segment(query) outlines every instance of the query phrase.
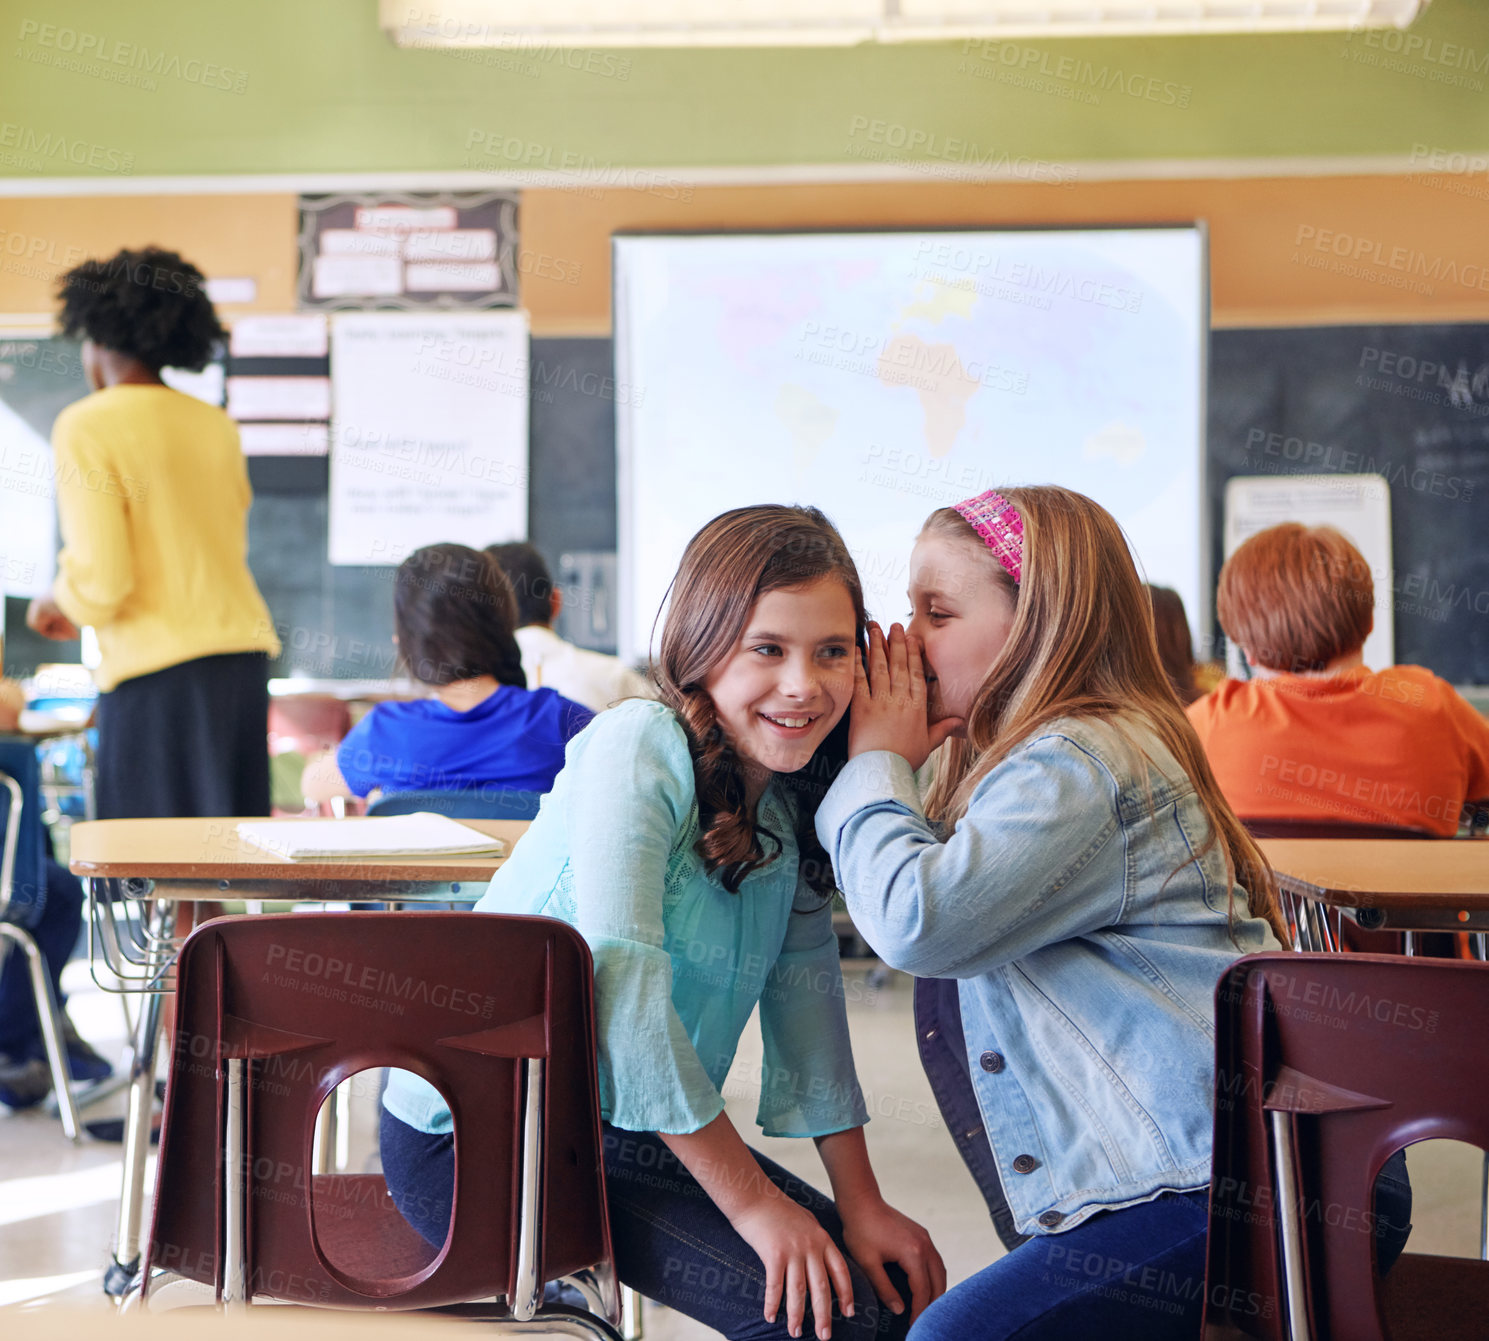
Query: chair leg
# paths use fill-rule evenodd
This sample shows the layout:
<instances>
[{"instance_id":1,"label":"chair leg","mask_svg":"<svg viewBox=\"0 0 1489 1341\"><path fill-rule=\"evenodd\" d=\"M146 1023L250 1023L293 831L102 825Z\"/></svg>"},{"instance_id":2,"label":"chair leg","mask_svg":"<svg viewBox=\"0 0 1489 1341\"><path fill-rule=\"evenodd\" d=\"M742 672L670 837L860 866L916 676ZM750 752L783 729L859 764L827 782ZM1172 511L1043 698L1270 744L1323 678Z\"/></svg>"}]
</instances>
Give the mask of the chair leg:
<instances>
[{"instance_id":1,"label":"chair leg","mask_svg":"<svg viewBox=\"0 0 1489 1341\"><path fill-rule=\"evenodd\" d=\"M214 1287L166 1271L155 1274L147 1298L143 1292L143 1275L136 1277L119 1300L118 1310L120 1314L139 1312L159 1313L182 1307L216 1307L217 1301Z\"/></svg>"},{"instance_id":2,"label":"chair leg","mask_svg":"<svg viewBox=\"0 0 1489 1341\"><path fill-rule=\"evenodd\" d=\"M523 1321L531 1320L541 1303L543 1284L537 1269L538 1255L542 1232L541 1195L544 1139L544 1061L540 1058L524 1058L522 1062L523 1100L516 1275L508 1302L514 1320Z\"/></svg>"},{"instance_id":3,"label":"chair leg","mask_svg":"<svg viewBox=\"0 0 1489 1341\"><path fill-rule=\"evenodd\" d=\"M1485 1153L1481 1177L1480 1260L1489 1261L1489 1153Z\"/></svg>"},{"instance_id":4,"label":"chair leg","mask_svg":"<svg viewBox=\"0 0 1489 1341\"><path fill-rule=\"evenodd\" d=\"M621 1329L625 1341L642 1341L644 1333L642 1305L642 1296L630 1286L624 1286L622 1293L622 1318Z\"/></svg>"},{"instance_id":5,"label":"chair leg","mask_svg":"<svg viewBox=\"0 0 1489 1341\"><path fill-rule=\"evenodd\" d=\"M104 1290L113 1297L122 1294L140 1266L140 1233L143 1217L145 1170L154 1098L154 1072L161 1031L163 996L159 991L148 991L138 1008L134 1043L131 1051L130 1084L126 1105L122 1178L113 1257L105 1275ZM164 967L166 952L163 940L154 941L145 964L152 980ZM150 914L163 937L172 905L160 900Z\"/></svg>"},{"instance_id":6,"label":"chair leg","mask_svg":"<svg viewBox=\"0 0 1489 1341\"><path fill-rule=\"evenodd\" d=\"M1297 1172L1292 1134L1292 1115L1272 1110L1270 1131L1277 1189L1277 1209L1281 1243L1286 1306L1287 1335L1290 1341L1312 1341L1306 1294L1306 1270L1303 1260L1302 1227L1299 1215Z\"/></svg>"},{"instance_id":7,"label":"chair leg","mask_svg":"<svg viewBox=\"0 0 1489 1341\"><path fill-rule=\"evenodd\" d=\"M602 1317L573 1309L544 1307L532 1319L521 1320L508 1316L488 1318L461 1310L458 1316L481 1325L483 1329L499 1335L530 1334L539 1336L584 1338L590 1341L625 1341L623 1334Z\"/></svg>"},{"instance_id":8,"label":"chair leg","mask_svg":"<svg viewBox=\"0 0 1489 1341\"><path fill-rule=\"evenodd\" d=\"M0 941L9 940L16 944L26 956L41 1033L47 1056L60 1116L65 1136L72 1142L80 1141L80 1129L75 1101L72 1092L60 1016L44 957L34 939L27 931L12 923L0 923Z\"/></svg>"}]
</instances>

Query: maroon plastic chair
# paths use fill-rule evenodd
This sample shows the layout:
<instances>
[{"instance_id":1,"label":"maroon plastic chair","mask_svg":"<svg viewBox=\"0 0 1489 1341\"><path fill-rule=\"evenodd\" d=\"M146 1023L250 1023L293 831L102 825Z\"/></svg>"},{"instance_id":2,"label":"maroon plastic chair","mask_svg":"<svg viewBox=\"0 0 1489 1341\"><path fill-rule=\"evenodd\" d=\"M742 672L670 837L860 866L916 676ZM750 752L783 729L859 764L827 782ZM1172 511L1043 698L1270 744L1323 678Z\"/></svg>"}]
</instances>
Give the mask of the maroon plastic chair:
<instances>
[{"instance_id":1,"label":"maroon plastic chair","mask_svg":"<svg viewBox=\"0 0 1489 1341\"><path fill-rule=\"evenodd\" d=\"M1204 1340L1380 1341L1384 1338L1479 1338L1489 1333L1489 1263L1404 1252L1385 1277L1376 1277L1373 1188L1383 1165L1398 1148L1440 1137L1489 1148L1489 1033L1489 965L1387 956L1272 953L1243 958L1231 966L1217 987L1216 1102L1204 1326Z\"/></svg>"},{"instance_id":2,"label":"maroon plastic chair","mask_svg":"<svg viewBox=\"0 0 1489 1341\"><path fill-rule=\"evenodd\" d=\"M161 1137L153 1225L139 1288L141 1300L173 1278L196 1281L230 1306L265 1299L345 1309L444 1308L499 1323L551 1317L565 1334L619 1338L620 1305L606 1215L593 1018L593 971L588 947L571 926L551 919L442 912L301 913L217 919L196 930L182 948L178 964L177 1019ZM313 1174L312 1143L320 1106L343 1080L364 1069L401 1067L435 1084L449 1103L455 1126L455 1198L445 1245L434 1250L402 1219L380 1174ZM544 1283L562 1277L579 1287L592 1312L542 1304Z\"/></svg>"},{"instance_id":3,"label":"maroon plastic chair","mask_svg":"<svg viewBox=\"0 0 1489 1341\"><path fill-rule=\"evenodd\" d=\"M325 748L334 748L350 731L352 724L349 703L331 696L305 694L273 698L269 706L268 727L271 752L276 753L289 749L308 755Z\"/></svg>"},{"instance_id":4,"label":"maroon plastic chair","mask_svg":"<svg viewBox=\"0 0 1489 1341\"><path fill-rule=\"evenodd\" d=\"M1254 838L1334 838L1359 840L1372 839L1435 839L1439 836L1428 831L1405 827L1348 822L1338 822L1315 819L1242 819L1243 825Z\"/></svg>"}]
</instances>

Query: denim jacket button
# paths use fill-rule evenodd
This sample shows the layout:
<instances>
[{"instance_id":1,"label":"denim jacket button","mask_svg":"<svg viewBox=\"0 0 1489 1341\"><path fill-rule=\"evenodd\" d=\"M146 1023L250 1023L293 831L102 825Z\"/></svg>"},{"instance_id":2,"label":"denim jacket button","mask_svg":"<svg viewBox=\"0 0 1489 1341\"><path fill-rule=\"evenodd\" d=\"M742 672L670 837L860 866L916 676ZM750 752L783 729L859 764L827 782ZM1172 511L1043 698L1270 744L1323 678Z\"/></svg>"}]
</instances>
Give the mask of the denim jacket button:
<instances>
[{"instance_id":1,"label":"denim jacket button","mask_svg":"<svg viewBox=\"0 0 1489 1341\"><path fill-rule=\"evenodd\" d=\"M1038 1223L1045 1228L1053 1228L1059 1225L1065 1217L1062 1213L1055 1211L1048 1211L1038 1216Z\"/></svg>"},{"instance_id":2,"label":"denim jacket button","mask_svg":"<svg viewBox=\"0 0 1489 1341\"><path fill-rule=\"evenodd\" d=\"M1012 1165L1015 1172L1022 1174L1028 1174L1040 1167L1040 1161L1031 1155L1021 1154L1014 1159Z\"/></svg>"},{"instance_id":3,"label":"denim jacket button","mask_svg":"<svg viewBox=\"0 0 1489 1341\"><path fill-rule=\"evenodd\" d=\"M996 1073L1002 1070L1005 1064L1002 1055L992 1051L986 1051L979 1058L982 1069L990 1073Z\"/></svg>"}]
</instances>

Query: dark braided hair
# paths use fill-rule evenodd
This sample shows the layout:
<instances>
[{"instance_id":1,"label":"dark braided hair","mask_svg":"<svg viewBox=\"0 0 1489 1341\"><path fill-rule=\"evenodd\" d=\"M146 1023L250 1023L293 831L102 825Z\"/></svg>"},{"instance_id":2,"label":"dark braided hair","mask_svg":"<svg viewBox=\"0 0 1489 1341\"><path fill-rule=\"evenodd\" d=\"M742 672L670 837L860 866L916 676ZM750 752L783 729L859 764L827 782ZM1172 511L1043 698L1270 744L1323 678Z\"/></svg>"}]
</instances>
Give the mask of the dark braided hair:
<instances>
[{"instance_id":1,"label":"dark braided hair","mask_svg":"<svg viewBox=\"0 0 1489 1341\"><path fill-rule=\"evenodd\" d=\"M58 284L60 332L69 339L86 338L103 348L136 358L157 374L163 366L199 371L215 356L226 335L207 296L203 273L175 252L149 246L140 250L122 250L109 260L87 260L62 275Z\"/></svg>"},{"instance_id":2,"label":"dark braided hair","mask_svg":"<svg viewBox=\"0 0 1489 1341\"><path fill-rule=\"evenodd\" d=\"M733 652L757 599L767 592L804 585L828 576L841 580L853 601L858 645L864 642L865 610L857 569L838 531L820 510L806 507L761 505L727 511L704 526L690 541L670 590L671 603L652 672L664 702L676 712L685 732L693 762L700 829L696 850L709 874L719 870L724 888L735 894L748 874L770 862L782 850L781 838L762 827L747 808L744 770L703 685L710 672ZM803 873L814 890L829 895L835 887L830 863L816 836L814 822L818 804L847 759L848 717L846 713L804 768L793 774L776 774L778 782L796 798L796 835Z\"/></svg>"}]
</instances>

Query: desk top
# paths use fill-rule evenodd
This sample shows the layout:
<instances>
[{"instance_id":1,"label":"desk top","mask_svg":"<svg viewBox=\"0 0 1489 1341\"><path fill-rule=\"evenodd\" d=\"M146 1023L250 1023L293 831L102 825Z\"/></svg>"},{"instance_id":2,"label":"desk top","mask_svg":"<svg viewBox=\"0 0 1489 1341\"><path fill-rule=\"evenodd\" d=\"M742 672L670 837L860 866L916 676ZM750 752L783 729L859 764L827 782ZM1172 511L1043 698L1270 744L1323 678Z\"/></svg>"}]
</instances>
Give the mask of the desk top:
<instances>
[{"instance_id":1,"label":"desk top","mask_svg":"<svg viewBox=\"0 0 1489 1341\"><path fill-rule=\"evenodd\" d=\"M288 861L238 839L236 818L166 819L122 819L76 823L70 828L71 870L81 877L142 877L156 880L267 881L463 882L488 880L505 858L485 855ZM528 827L528 821L460 820L472 828L507 841L507 855ZM363 823L363 817L349 817L340 823Z\"/></svg>"},{"instance_id":2,"label":"desk top","mask_svg":"<svg viewBox=\"0 0 1489 1341\"><path fill-rule=\"evenodd\" d=\"M1393 909L1449 908L1467 910L1489 910L1489 840L1453 840L1288 838L1257 840L1285 888L1297 894L1339 906Z\"/></svg>"}]
</instances>

